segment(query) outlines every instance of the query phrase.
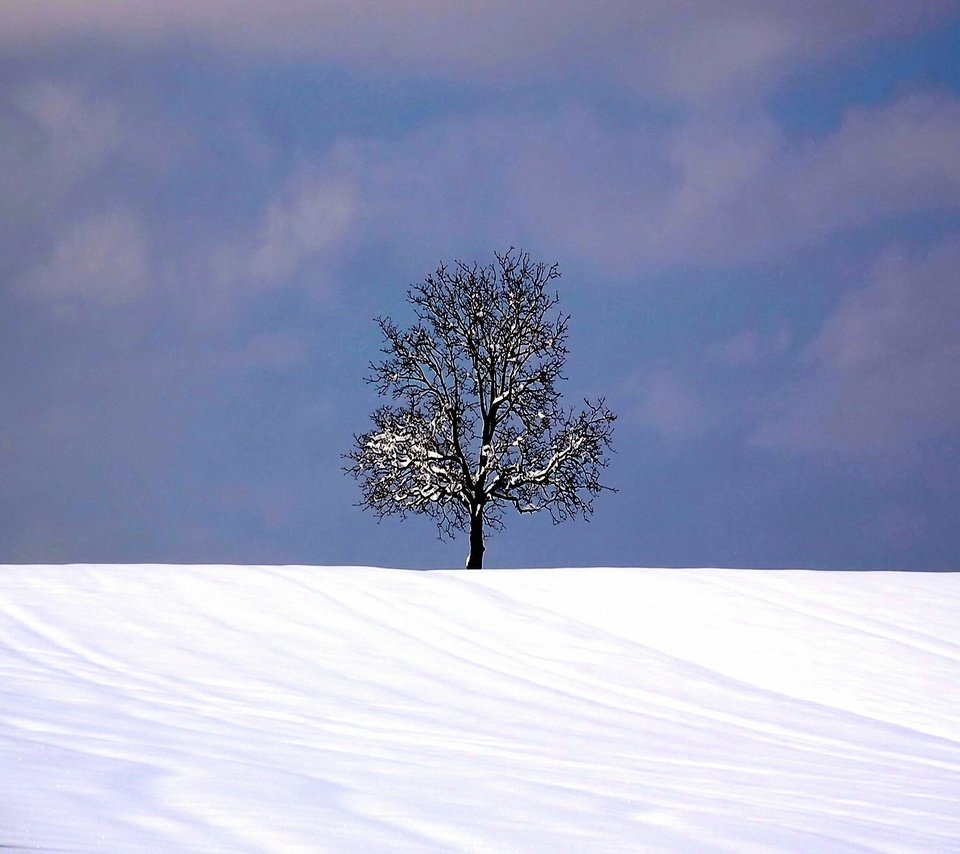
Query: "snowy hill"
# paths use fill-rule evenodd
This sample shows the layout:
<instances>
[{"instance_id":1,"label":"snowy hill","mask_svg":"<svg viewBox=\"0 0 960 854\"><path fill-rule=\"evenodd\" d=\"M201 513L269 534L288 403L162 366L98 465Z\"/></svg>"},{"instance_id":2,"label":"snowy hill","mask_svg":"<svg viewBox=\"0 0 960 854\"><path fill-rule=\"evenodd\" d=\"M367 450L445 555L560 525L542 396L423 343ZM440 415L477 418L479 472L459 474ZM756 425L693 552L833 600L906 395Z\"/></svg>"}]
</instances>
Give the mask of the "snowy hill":
<instances>
[{"instance_id":1,"label":"snowy hill","mask_svg":"<svg viewBox=\"0 0 960 854\"><path fill-rule=\"evenodd\" d=\"M959 851L960 841L960 574L853 573L623 569L417 572L349 567L0 566L0 848L85 851L543 851Z\"/></svg>"}]
</instances>

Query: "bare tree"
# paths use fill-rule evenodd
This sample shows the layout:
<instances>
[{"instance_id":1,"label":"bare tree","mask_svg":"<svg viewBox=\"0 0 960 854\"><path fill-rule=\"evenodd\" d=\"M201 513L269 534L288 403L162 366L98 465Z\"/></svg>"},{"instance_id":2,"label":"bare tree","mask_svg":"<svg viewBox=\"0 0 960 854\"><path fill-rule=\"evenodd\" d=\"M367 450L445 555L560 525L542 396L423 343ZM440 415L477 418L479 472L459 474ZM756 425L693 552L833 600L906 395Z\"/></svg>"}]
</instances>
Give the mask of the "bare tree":
<instances>
[{"instance_id":1,"label":"bare tree","mask_svg":"<svg viewBox=\"0 0 960 854\"><path fill-rule=\"evenodd\" d=\"M346 470L359 480L363 494L361 505L379 515L422 513L436 518L441 537L468 528L470 547L466 568L482 568L485 528L502 529L504 510L511 506L521 513L547 511L555 523L593 513L592 497L609 488L599 483L616 416L600 400L577 412L562 407L557 385L566 359L569 315L553 312L559 297L547 288L560 274L556 266L532 262L528 254L509 250L488 266L443 265L407 292L407 301L414 306L418 322L403 331L389 318L376 319L384 338L383 361L371 364L368 381L398 404L381 406L373 414L374 429L355 438L355 446L345 457L353 462Z\"/></svg>"}]
</instances>

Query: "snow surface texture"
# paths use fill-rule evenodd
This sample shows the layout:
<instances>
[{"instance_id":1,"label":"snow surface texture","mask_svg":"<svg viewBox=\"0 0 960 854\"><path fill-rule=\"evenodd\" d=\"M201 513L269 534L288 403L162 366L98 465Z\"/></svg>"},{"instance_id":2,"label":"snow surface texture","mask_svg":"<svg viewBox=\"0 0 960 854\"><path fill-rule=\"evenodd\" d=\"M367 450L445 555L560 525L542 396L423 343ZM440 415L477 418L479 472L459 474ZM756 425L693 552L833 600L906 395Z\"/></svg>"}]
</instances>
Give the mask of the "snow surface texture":
<instances>
[{"instance_id":1,"label":"snow surface texture","mask_svg":"<svg viewBox=\"0 0 960 854\"><path fill-rule=\"evenodd\" d=\"M344 567L0 566L0 848L84 851L804 851L959 851L960 839L960 575L625 569L418 572Z\"/></svg>"}]
</instances>

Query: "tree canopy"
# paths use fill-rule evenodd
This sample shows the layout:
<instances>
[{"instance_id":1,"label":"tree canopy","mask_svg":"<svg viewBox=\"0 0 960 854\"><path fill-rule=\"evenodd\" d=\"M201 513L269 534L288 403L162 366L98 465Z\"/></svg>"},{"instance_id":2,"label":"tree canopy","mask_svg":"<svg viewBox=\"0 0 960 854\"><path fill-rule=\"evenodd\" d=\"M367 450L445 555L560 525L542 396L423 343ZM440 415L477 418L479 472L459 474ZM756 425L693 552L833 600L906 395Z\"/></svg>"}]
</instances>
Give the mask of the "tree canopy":
<instances>
[{"instance_id":1,"label":"tree canopy","mask_svg":"<svg viewBox=\"0 0 960 854\"><path fill-rule=\"evenodd\" d=\"M421 513L435 518L442 536L465 529L470 531L469 568L481 568L485 528L502 528L505 509L513 508L521 513L548 512L555 522L592 514L594 496L611 488L600 483L616 417L600 399L579 410L564 408L557 387L567 355L569 316L557 311L559 296L548 288L560 275L557 266L533 261L527 253L509 250L487 265L442 265L406 293L418 320L406 329L384 316L376 320L383 335L382 360L372 363L367 381L392 402L375 409L372 430L356 437L347 471L358 479L363 493L361 504L379 515Z\"/></svg>"}]
</instances>

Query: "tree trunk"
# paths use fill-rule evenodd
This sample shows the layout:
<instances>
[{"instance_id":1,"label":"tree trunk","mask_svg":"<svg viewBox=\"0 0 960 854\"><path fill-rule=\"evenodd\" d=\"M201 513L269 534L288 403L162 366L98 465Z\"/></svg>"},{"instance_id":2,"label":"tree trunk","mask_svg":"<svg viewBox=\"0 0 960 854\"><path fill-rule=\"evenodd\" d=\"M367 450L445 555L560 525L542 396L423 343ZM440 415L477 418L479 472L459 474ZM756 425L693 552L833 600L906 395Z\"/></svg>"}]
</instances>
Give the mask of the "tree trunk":
<instances>
[{"instance_id":1,"label":"tree trunk","mask_svg":"<svg viewBox=\"0 0 960 854\"><path fill-rule=\"evenodd\" d=\"M466 564L467 569L482 569L484 546L483 523L482 512L475 515L471 514L470 533L470 552Z\"/></svg>"}]
</instances>

